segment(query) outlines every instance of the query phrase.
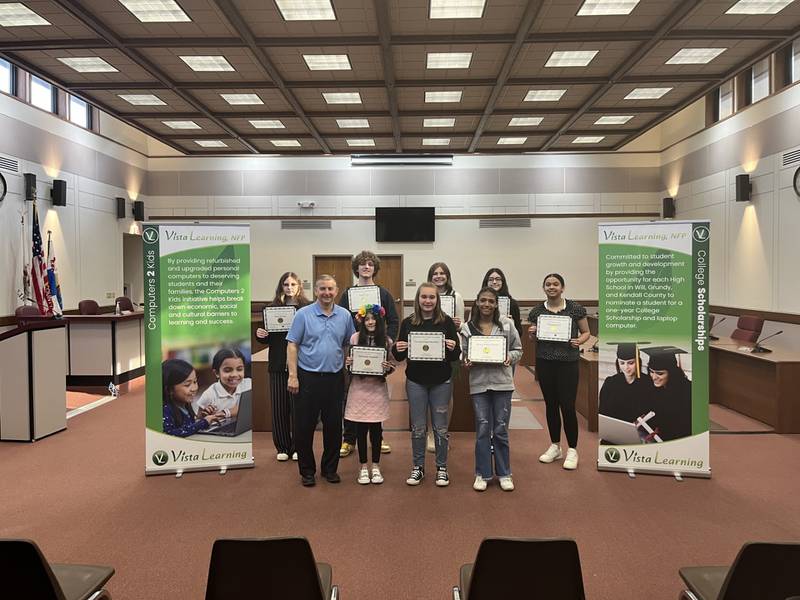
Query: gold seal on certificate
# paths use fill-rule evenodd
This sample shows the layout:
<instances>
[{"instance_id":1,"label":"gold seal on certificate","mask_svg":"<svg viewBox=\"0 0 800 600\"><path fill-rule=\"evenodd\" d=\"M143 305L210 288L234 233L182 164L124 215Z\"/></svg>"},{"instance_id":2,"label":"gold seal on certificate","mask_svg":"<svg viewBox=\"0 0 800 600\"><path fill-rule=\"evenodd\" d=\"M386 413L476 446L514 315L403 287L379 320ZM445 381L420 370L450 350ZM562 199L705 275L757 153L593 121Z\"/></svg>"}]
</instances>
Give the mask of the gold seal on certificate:
<instances>
[{"instance_id":1,"label":"gold seal on certificate","mask_svg":"<svg viewBox=\"0 0 800 600\"><path fill-rule=\"evenodd\" d=\"M468 356L468 360L474 363L490 363L501 364L505 362L507 356L506 352L507 348L507 338L503 335L474 335L469 337Z\"/></svg>"},{"instance_id":2,"label":"gold seal on certificate","mask_svg":"<svg viewBox=\"0 0 800 600\"><path fill-rule=\"evenodd\" d=\"M441 295L440 293L439 297L441 310L447 315L453 318L455 311L455 297L450 295Z\"/></svg>"},{"instance_id":3,"label":"gold seal on certificate","mask_svg":"<svg viewBox=\"0 0 800 600\"><path fill-rule=\"evenodd\" d=\"M445 359L445 335L441 332L409 332L408 337L408 359L422 361L437 361Z\"/></svg>"},{"instance_id":4,"label":"gold seal on certificate","mask_svg":"<svg viewBox=\"0 0 800 600\"><path fill-rule=\"evenodd\" d=\"M263 313L264 328L269 332L281 332L289 330L297 309L293 306L274 306L272 307L264 307Z\"/></svg>"},{"instance_id":5,"label":"gold seal on certificate","mask_svg":"<svg viewBox=\"0 0 800 600\"><path fill-rule=\"evenodd\" d=\"M367 375L373 375L380 376L384 375L383 363L386 359L387 353L385 348L362 346L353 346L351 349L352 364L350 370L352 374Z\"/></svg>"},{"instance_id":6,"label":"gold seal on certificate","mask_svg":"<svg viewBox=\"0 0 800 600\"><path fill-rule=\"evenodd\" d=\"M498 296L498 311L501 316L510 317L510 296Z\"/></svg>"},{"instance_id":7,"label":"gold seal on certificate","mask_svg":"<svg viewBox=\"0 0 800 600\"><path fill-rule=\"evenodd\" d=\"M374 284L370 286L353 286L347 289L349 306L351 312L357 312L361 306L368 305L376 305L381 306L380 293L380 288Z\"/></svg>"},{"instance_id":8,"label":"gold seal on certificate","mask_svg":"<svg viewBox=\"0 0 800 600\"><path fill-rule=\"evenodd\" d=\"M536 337L540 340L568 342L571 338L572 328L572 318L564 315L554 315L544 314L538 316L537 321Z\"/></svg>"}]
</instances>

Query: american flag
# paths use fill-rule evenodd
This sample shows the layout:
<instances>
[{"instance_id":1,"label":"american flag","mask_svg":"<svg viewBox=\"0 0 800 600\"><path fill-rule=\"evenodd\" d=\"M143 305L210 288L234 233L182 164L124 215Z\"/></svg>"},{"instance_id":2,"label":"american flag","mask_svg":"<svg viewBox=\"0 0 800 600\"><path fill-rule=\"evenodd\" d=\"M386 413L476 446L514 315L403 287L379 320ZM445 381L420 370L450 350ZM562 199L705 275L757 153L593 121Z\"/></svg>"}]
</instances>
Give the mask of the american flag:
<instances>
[{"instance_id":1,"label":"american flag","mask_svg":"<svg viewBox=\"0 0 800 600\"><path fill-rule=\"evenodd\" d=\"M51 232L48 230L47 253L47 264L48 262L47 276L53 307L53 311L54 315L61 315L63 310L63 302L61 294L60 284L56 267L56 257L52 246L52 242L50 236Z\"/></svg>"},{"instance_id":2,"label":"american flag","mask_svg":"<svg viewBox=\"0 0 800 600\"><path fill-rule=\"evenodd\" d=\"M32 247L31 275L32 289L40 314L45 315L53 315L53 303L49 287L46 264L42 244L36 201L33 201L32 238L33 242Z\"/></svg>"}]
</instances>

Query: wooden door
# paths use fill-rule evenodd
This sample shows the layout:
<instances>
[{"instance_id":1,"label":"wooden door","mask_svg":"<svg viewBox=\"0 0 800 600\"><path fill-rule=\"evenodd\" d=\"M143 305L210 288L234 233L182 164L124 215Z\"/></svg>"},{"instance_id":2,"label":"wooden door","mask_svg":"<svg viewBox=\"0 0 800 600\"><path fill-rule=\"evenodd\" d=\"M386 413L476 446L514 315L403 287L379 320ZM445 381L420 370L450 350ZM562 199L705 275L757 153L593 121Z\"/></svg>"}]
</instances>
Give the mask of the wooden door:
<instances>
[{"instance_id":1,"label":"wooden door","mask_svg":"<svg viewBox=\"0 0 800 600\"><path fill-rule=\"evenodd\" d=\"M337 283L339 291L334 301L338 304L342 292L352 285L354 279L352 272L352 256L348 255L313 255L313 272L312 289L309 297L313 299L314 283L319 275L326 274L333 276Z\"/></svg>"},{"instance_id":2,"label":"wooden door","mask_svg":"<svg viewBox=\"0 0 800 600\"><path fill-rule=\"evenodd\" d=\"M379 255L381 263L380 271L375 278L375 282L389 291L392 296L399 319L402 321L403 317L403 282L402 255Z\"/></svg>"}]
</instances>

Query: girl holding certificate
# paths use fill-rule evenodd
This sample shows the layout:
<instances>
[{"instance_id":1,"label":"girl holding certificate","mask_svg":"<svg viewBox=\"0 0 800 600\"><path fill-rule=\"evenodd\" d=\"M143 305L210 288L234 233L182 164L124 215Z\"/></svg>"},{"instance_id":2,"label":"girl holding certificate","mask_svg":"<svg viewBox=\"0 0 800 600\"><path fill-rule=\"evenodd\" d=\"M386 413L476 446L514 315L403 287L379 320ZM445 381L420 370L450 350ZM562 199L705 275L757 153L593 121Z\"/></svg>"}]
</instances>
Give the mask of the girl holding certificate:
<instances>
[{"instance_id":1,"label":"girl holding certificate","mask_svg":"<svg viewBox=\"0 0 800 600\"><path fill-rule=\"evenodd\" d=\"M375 374L352 374L346 404L345 419L355 423L356 438L360 467L357 483L365 485L370 483L381 484L384 480L379 467L382 444L382 422L389 418L389 390L385 376L396 368L388 359L388 353L380 366L380 372ZM367 347L391 349L392 341L386 334L385 309L378 305L364 305L354 314L359 325L358 330L351 338L350 342L355 353L357 347ZM367 433L369 433L372 451L372 469L367 468ZM352 368L354 364L353 355L346 357L346 366Z\"/></svg>"},{"instance_id":2,"label":"girl holding certificate","mask_svg":"<svg viewBox=\"0 0 800 600\"><path fill-rule=\"evenodd\" d=\"M514 388L512 366L522 358L522 346L518 333L512 321L498 312L498 293L492 287L484 287L478 294L469 319L461 328L465 364L469 369L469 382L476 423L475 462L476 477L473 486L476 491L485 491L489 481L497 474L502 491L512 491L514 486L511 474L508 427L511 413L511 399ZM480 357L474 350L484 348Z\"/></svg>"},{"instance_id":3,"label":"girl holding certificate","mask_svg":"<svg viewBox=\"0 0 800 600\"><path fill-rule=\"evenodd\" d=\"M296 460L292 436L292 405L293 399L287 388L288 376L286 361L287 331L269 333L265 328L258 328L255 333L258 340L269 345L269 361L268 366L272 408L273 425L272 434L278 461L286 461L291 457ZM304 294L299 276L293 272L285 272L279 279L271 306L294 306L298 309L310 303Z\"/></svg>"},{"instance_id":4,"label":"girl holding certificate","mask_svg":"<svg viewBox=\"0 0 800 600\"><path fill-rule=\"evenodd\" d=\"M426 424L427 413L430 411L434 434L437 472L436 486L447 486L449 482L447 467L448 443L448 406L451 395L451 362L458 360L460 355L459 336L453 320L441 311L437 286L429 281L418 286L414 303L414 313L402 321L397 341L392 350L394 357L399 361L408 359L406 370L406 388L408 399L412 432L413 469L406 483L411 486L420 484L424 476Z\"/></svg>"},{"instance_id":5,"label":"girl holding certificate","mask_svg":"<svg viewBox=\"0 0 800 600\"><path fill-rule=\"evenodd\" d=\"M575 407L578 377L579 346L588 340L590 336L585 308L576 302L563 298L565 283L561 274L553 273L544 277L543 288L547 299L541 304L534 307L529 314L529 320L532 324L529 329L531 339L537 338L536 357L536 371L546 406L546 413L551 445L538 459L545 464L563 458L560 443L562 418L568 446L563 465L564 469L575 470L578 464L578 455L576 449L578 438L578 428ZM537 333L538 325L547 329Z\"/></svg>"},{"instance_id":6,"label":"girl holding certificate","mask_svg":"<svg viewBox=\"0 0 800 600\"><path fill-rule=\"evenodd\" d=\"M489 287L496 291L498 296L505 296L509 298L510 310L509 308L510 316L520 337L523 335L520 310L518 302L511 296L505 275L500 268L494 267L488 270L485 275L481 286L482 288Z\"/></svg>"}]
</instances>

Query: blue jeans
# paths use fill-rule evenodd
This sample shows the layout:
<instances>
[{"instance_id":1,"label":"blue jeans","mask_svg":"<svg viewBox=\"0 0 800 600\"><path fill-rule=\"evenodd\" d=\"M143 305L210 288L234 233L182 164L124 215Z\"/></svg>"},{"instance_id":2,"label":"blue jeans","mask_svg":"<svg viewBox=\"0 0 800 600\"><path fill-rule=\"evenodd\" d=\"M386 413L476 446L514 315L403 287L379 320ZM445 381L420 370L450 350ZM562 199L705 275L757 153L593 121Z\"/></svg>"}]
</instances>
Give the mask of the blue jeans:
<instances>
[{"instance_id":1,"label":"blue jeans","mask_svg":"<svg viewBox=\"0 0 800 600\"><path fill-rule=\"evenodd\" d=\"M508 429L511 411L511 401L512 391L488 391L471 395L473 403L476 422L476 433L475 454L476 474L485 479L491 479L493 474L502 477L511 475L510 464L509 436ZM493 468L491 447L493 443L494 449L494 471Z\"/></svg>"},{"instance_id":2,"label":"blue jeans","mask_svg":"<svg viewBox=\"0 0 800 600\"><path fill-rule=\"evenodd\" d=\"M406 384L412 431L412 445L413 465L424 467L426 439L427 414L430 409L432 427L434 432L436 467L446 466L448 451L448 407L451 394L451 381L434 385L427 385L419 384L407 379Z\"/></svg>"}]
</instances>

